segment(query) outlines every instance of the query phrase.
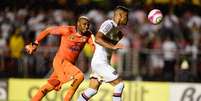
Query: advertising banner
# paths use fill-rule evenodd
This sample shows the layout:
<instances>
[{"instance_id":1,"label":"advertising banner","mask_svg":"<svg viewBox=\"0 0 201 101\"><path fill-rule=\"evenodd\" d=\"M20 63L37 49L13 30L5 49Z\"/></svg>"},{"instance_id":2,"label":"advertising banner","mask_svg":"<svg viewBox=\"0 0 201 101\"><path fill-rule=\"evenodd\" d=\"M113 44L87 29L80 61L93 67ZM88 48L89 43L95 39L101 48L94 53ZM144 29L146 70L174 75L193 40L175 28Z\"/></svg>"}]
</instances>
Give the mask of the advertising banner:
<instances>
[{"instance_id":1,"label":"advertising banner","mask_svg":"<svg viewBox=\"0 0 201 101\"><path fill-rule=\"evenodd\" d=\"M169 101L169 84L167 83L162 83L142 82L138 82L126 81L125 84L125 89L123 95L123 101ZM31 98L42 85L46 83L46 80L38 79L10 79L9 82L9 101L30 101ZM113 88L110 84L104 83L100 86L99 92L89 101L112 101L112 98ZM64 101L62 100L66 93L67 88L70 86L71 82L70 82L66 84L65 84L59 92L53 91L47 95L46 95L42 101ZM89 83L88 80L85 80L80 86L74 96L72 100L73 101L77 101L78 96L83 92L83 90L87 88Z\"/></svg>"},{"instance_id":2,"label":"advertising banner","mask_svg":"<svg viewBox=\"0 0 201 101\"><path fill-rule=\"evenodd\" d=\"M191 83L171 83L170 86L170 101L201 101L201 84Z\"/></svg>"},{"instance_id":3,"label":"advertising banner","mask_svg":"<svg viewBox=\"0 0 201 101\"><path fill-rule=\"evenodd\" d=\"M132 101L169 101L169 95L170 97L169 90L169 83L157 82L143 82L139 83L139 86L137 87L139 91L136 93L139 94L138 99L136 98L138 100L129 100Z\"/></svg>"},{"instance_id":4,"label":"advertising banner","mask_svg":"<svg viewBox=\"0 0 201 101\"><path fill-rule=\"evenodd\" d=\"M36 93L39 88L40 87L47 82L45 81L47 80L35 79L10 79L9 82L9 101L30 101L31 97ZM97 95L92 98L91 101L108 101L112 100L112 94L113 88L111 85L107 84L103 84L100 88L100 89ZM62 100L66 93L67 88L70 86L71 82L70 82L66 84L65 84L60 91L57 92L55 91L50 92L42 101L64 101ZM77 99L81 92L88 87L88 81L84 81L80 86L74 96L72 100L73 101L77 101ZM129 101L129 97L131 97L132 93L129 93L131 89L132 88L127 88L129 87L131 83L126 82L125 84L126 84L124 95L125 101Z\"/></svg>"}]
</instances>

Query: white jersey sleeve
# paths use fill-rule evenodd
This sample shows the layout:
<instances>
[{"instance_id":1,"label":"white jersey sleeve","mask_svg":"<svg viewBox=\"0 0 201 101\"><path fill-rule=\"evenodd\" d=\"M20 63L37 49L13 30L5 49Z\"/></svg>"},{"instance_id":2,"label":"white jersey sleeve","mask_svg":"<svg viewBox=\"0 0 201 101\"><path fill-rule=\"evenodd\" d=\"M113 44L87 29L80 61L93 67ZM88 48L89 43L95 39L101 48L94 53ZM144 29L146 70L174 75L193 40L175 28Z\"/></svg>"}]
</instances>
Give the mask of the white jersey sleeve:
<instances>
[{"instance_id":1,"label":"white jersey sleeve","mask_svg":"<svg viewBox=\"0 0 201 101\"><path fill-rule=\"evenodd\" d=\"M108 20L103 23L102 24L100 27L98 32L100 32L104 34L105 35L112 30L113 26L114 27L111 21Z\"/></svg>"}]
</instances>

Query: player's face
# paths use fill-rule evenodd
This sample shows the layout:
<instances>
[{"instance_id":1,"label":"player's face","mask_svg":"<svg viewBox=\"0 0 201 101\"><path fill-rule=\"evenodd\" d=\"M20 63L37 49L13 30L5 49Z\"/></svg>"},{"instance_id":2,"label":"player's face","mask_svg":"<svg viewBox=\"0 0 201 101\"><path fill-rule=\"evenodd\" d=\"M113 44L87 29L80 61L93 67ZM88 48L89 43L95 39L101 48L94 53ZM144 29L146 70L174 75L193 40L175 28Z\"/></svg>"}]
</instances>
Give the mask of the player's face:
<instances>
[{"instance_id":1,"label":"player's face","mask_svg":"<svg viewBox=\"0 0 201 101\"><path fill-rule=\"evenodd\" d=\"M121 12L121 15L120 24L125 25L127 24L128 20L128 12Z\"/></svg>"},{"instance_id":2,"label":"player's face","mask_svg":"<svg viewBox=\"0 0 201 101\"><path fill-rule=\"evenodd\" d=\"M90 25L88 20L84 19L81 19L79 20L77 26L78 24L78 28L81 33L84 33L88 31L89 29L89 25Z\"/></svg>"}]
</instances>

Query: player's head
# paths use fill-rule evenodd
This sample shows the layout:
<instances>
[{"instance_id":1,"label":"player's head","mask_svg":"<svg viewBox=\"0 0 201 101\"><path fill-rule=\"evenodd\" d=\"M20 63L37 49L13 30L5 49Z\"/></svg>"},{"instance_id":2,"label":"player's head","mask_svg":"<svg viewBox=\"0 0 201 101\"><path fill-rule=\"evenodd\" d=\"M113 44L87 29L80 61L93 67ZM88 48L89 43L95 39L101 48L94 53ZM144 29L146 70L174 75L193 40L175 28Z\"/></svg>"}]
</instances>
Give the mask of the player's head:
<instances>
[{"instance_id":1,"label":"player's head","mask_svg":"<svg viewBox=\"0 0 201 101\"><path fill-rule=\"evenodd\" d=\"M117 6L114 11L114 15L113 19L118 22L119 25L126 25L128 21L128 15L129 11L128 8L127 8L123 6Z\"/></svg>"},{"instance_id":2,"label":"player's head","mask_svg":"<svg viewBox=\"0 0 201 101\"><path fill-rule=\"evenodd\" d=\"M81 16L78 18L77 25L77 29L82 33L84 33L88 31L89 30L89 26L90 24L89 19L85 16Z\"/></svg>"}]
</instances>

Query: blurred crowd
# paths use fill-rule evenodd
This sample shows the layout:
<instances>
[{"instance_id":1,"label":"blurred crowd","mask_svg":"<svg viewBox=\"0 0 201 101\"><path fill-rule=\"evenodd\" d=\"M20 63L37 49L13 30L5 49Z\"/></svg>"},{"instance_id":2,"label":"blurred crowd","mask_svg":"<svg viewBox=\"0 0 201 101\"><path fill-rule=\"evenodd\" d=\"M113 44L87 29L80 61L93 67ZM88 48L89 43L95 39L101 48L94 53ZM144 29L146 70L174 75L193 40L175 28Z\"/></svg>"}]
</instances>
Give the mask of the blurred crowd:
<instances>
[{"instance_id":1,"label":"blurred crowd","mask_svg":"<svg viewBox=\"0 0 201 101\"><path fill-rule=\"evenodd\" d=\"M150 24L147 20L147 13L148 9L144 8L137 9L131 9L129 16L129 21L128 25L120 28L124 34L124 38L120 41L127 47L118 51L113 54L112 64L118 71L124 79L134 80L138 79L142 80L155 81L198 82L201 82L201 16L196 12L189 10L184 11L179 15L175 14L174 9L171 9L166 12L161 11L165 14L163 20L159 25ZM76 14L73 10L59 9L50 9L46 10L42 9L37 10L24 8L14 9L6 8L0 11L0 78L17 77L30 77L34 78L47 76L51 72L52 62L56 50L60 42L58 37L50 36L43 40L39 47L38 51L33 55L27 55L24 51L24 45L34 41L35 36L42 30L50 26L63 25L71 25L75 24L77 16L84 15L90 18L91 24L91 31L95 34L101 23L105 20L111 18L113 14L112 10L104 11L100 9L91 9L84 13ZM92 56L91 47L86 45L82 53L79 58L77 65L86 75L90 72L90 61Z\"/></svg>"}]
</instances>

